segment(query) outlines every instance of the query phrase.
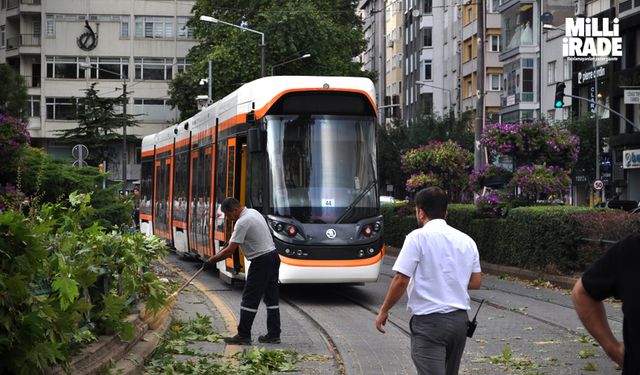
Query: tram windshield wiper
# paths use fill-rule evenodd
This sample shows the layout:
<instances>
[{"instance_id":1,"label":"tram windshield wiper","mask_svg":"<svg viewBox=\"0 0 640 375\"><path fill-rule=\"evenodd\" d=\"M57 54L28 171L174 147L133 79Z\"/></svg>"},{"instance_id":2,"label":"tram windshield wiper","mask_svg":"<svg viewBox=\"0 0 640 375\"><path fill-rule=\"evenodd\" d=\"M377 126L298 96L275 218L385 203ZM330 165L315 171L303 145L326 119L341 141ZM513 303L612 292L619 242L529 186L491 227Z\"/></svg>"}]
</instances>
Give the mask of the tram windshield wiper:
<instances>
[{"instance_id":1,"label":"tram windshield wiper","mask_svg":"<svg viewBox=\"0 0 640 375\"><path fill-rule=\"evenodd\" d=\"M365 188L354 200L346 209L344 213L336 220L335 224L340 224L351 212L360 201L368 194L371 189L377 185L377 180L375 177L375 169L373 164L373 160L370 155L370 166L374 177Z\"/></svg>"}]
</instances>

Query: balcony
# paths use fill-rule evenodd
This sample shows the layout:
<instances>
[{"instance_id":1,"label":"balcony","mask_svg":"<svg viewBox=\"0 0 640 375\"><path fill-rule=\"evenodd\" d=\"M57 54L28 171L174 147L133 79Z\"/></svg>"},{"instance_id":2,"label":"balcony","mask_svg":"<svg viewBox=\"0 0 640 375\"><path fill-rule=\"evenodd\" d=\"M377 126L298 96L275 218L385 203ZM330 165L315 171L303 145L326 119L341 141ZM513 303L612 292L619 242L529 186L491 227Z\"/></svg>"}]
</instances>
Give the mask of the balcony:
<instances>
[{"instance_id":1,"label":"balcony","mask_svg":"<svg viewBox=\"0 0 640 375\"><path fill-rule=\"evenodd\" d=\"M20 35L8 38L7 37L6 45L7 57L11 57L15 56L19 54L40 54L41 36L38 34L20 34Z\"/></svg>"},{"instance_id":2,"label":"balcony","mask_svg":"<svg viewBox=\"0 0 640 375\"><path fill-rule=\"evenodd\" d=\"M41 76L23 76L24 79L26 84L27 88L40 88L41 86L42 81Z\"/></svg>"},{"instance_id":3,"label":"balcony","mask_svg":"<svg viewBox=\"0 0 640 375\"><path fill-rule=\"evenodd\" d=\"M41 9L41 0L7 0L7 18L18 16L21 13L40 13Z\"/></svg>"}]
</instances>

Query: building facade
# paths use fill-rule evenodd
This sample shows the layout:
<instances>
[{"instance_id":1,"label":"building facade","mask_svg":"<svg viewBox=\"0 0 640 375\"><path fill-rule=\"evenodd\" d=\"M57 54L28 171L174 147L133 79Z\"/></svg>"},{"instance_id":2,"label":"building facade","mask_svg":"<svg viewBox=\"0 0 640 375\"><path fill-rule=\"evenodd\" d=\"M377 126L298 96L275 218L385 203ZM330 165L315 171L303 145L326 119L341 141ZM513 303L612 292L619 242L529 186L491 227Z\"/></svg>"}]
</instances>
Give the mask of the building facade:
<instances>
[{"instance_id":1,"label":"building facade","mask_svg":"<svg viewBox=\"0 0 640 375\"><path fill-rule=\"evenodd\" d=\"M179 114L168 106L168 83L178 73L189 68L190 64L184 56L195 43L192 30L186 26L194 1L124 0L103 1L99 0L67 1L63 0L2 0L0 12L0 62L5 62L21 74L27 82L30 108L29 130L34 145L44 148L48 153L61 158L71 158L71 146L58 141L58 131L77 126L73 110L73 101L83 96L92 83L97 83L98 96L119 97L126 83L127 91L126 112L135 115L139 126L127 129L127 133L138 137L157 132L172 124ZM127 187L131 188L133 182L140 178L139 141L127 146ZM119 155L107 167L113 181L122 181L122 147L116 148Z\"/></svg>"}]
</instances>

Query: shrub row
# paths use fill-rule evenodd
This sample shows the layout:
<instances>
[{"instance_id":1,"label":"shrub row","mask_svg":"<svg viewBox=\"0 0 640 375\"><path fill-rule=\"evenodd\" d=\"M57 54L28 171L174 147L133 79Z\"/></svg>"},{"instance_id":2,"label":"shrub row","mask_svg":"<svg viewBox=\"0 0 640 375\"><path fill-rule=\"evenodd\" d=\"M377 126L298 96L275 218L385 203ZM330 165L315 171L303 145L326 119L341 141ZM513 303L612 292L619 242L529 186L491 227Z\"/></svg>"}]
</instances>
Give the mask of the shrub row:
<instances>
[{"instance_id":1,"label":"shrub row","mask_svg":"<svg viewBox=\"0 0 640 375\"><path fill-rule=\"evenodd\" d=\"M487 262L555 273L570 273L582 271L606 250L606 244L600 240L615 241L640 230L640 216L617 210L601 209L567 206L541 206L521 207L510 210L506 218L479 218L474 205L449 205L448 223L468 234L476 241L482 260ZM403 203L382 207L385 227L385 242L390 246L401 247L405 236L416 227L414 207Z\"/></svg>"}]
</instances>

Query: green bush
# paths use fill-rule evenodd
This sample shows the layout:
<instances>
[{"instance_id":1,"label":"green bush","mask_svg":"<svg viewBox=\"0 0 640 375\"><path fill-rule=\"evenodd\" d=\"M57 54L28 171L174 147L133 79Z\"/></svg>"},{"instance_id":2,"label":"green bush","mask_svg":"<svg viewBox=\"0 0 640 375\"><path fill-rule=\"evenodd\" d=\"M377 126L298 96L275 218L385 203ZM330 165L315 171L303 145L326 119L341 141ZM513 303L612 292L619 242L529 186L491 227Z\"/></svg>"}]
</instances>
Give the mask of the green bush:
<instances>
[{"instance_id":1,"label":"green bush","mask_svg":"<svg viewBox=\"0 0 640 375\"><path fill-rule=\"evenodd\" d=\"M139 234L108 232L95 223L89 226L82 225L93 214L89 203L90 195L71 194L68 202L44 205L28 217L18 211L0 212L0 327L0 373L33 374L55 365L68 363L73 351L92 337L103 334L117 334L125 340L133 336L133 325L124 318L130 313L131 296L143 299L150 310L158 309L164 301L167 289L153 272L148 271L150 263L166 254L166 245L159 239Z\"/></svg>"},{"instance_id":2,"label":"green bush","mask_svg":"<svg viewBox=\"0 0 640 375\"><path fill-rule=\"evenodd\" d=\"M518 207L511 210L505 218L480 218L474 205L451 204L449 208L448 224L470 235L477 243L482 261L534 270L541 270L553 273L566 273L581 272L606 250L600 242L584 241L587 239L616 241L630 234L640 231L640 216L617 210L599 209L569 206L540 206ZM382 207L385 229L385 243L395 247L401 247L405 236L412 230L416 228L414 206L401 203Z\"/></svg>"},{"instance_id":3,"label":"green bush","mask_svg":"<svg viewBox=\"0 0 640 375\"><path fill-rule=\"evenodd\" d=\"M395 247L401 248L405 238L408 233L417 228L417 223L415 215L415 206L405 203L395 203L381 206L381 211L383 216L384 230L383 241L388 245Z\"/></svg>"}]
</instances>

